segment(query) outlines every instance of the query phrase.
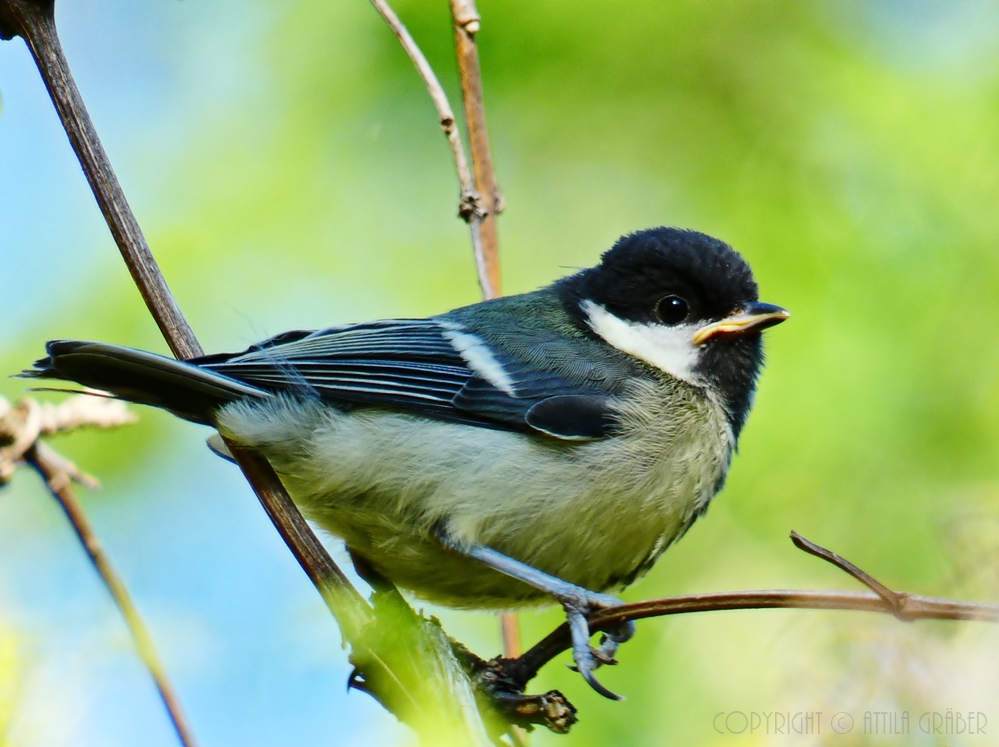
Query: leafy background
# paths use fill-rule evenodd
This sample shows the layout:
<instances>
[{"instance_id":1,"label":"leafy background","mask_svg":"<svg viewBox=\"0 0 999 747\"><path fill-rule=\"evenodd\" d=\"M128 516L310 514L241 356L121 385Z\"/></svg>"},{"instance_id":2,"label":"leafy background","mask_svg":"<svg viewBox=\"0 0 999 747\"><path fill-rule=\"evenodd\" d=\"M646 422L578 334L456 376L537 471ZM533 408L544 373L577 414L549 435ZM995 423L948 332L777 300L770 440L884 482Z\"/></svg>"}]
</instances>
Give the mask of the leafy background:
<instances>
[{"instance_id":1,"label":"leafy background","mask_svg":"<svg viewBox=\"0 0 999 747\"><path fill-rule=\"evenodd\" d=\"M895 588L967 599L999 599L999 245L999 6L986 0L677 0L479 1L485 29L479 36L494 154L508 207L500 223L505 291L527 291L590 263L623 232L660 223L698 228L735 244L753 264L765 299L791 308L794 319L768 335L768 367L727 488L704 519L625 598L741 588L855 588L848 578L791 548L791 528L850 557ZM236 349L275 331L381 317L426 315L478 299L465 227L454 218L458 188L427 96L396 42L367 3L80 0L58 6L63 39L93 117L182 307L208 350ZM363 694L344 692L348 670L333 622L234 470L203 448L204 430L145 410L140 424L113 434L74 434L57 445L105 482L82 499L147 618L203 745L407 745L412 736ZM645 622L604 682L630 698L621 705L601 700L560 664L551 665L533 687L563 689L580 708L581 721L569 737L539 734L535 744L999 744L994 734L949 737L920 734L916 720L923 711L982 711L999 730L999 633L982 624L905 624L858 613L762 611L708 614ZM0 496L0 745L174 745L173 735L114 609L35 476L24 472ZM49 337L81 337L165 350L118 257L21 42L0 45L0 375L13 374L36 357ZM457 101L447 4L399 0L398 9ZM719 734L711 726L716 713L823 711L823 731L813 735ZM435 610L453 632L487 656L498 649L497 621L489 615ZM911 712L909 737L863 735L865 711ZM553 610L521 615L526 641L537 639L560 619ZM853 733L830 733L827 718L840 710L857 718ZM2 378L0 394L17 397L23 384Z\"/></svg>"}]
</instances>

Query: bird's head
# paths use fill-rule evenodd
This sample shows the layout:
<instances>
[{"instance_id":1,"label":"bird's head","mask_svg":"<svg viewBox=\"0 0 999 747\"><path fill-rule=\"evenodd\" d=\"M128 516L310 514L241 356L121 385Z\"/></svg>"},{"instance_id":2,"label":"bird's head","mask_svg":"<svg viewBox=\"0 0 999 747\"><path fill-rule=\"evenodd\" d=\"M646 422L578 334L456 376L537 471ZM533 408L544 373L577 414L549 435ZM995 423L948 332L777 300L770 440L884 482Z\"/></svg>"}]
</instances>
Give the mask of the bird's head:
<instances>
[{"instance_id":1,"label":"bird's head","mask_svg":"<svg viewBox=\"0 0 999 747\"><path fill-rule=\"evenodd\" d=\"M748 263L725 242L697 232L672 228L654 228L624 236L602 256L601 264L561 280L556 287L569 313L604 342L671 376L697 386L709 388L725 406L736 433L745 422L763 357L761 331L790 317L785 309L758 301L758 288Z\"/></svg>"}]
</instances>

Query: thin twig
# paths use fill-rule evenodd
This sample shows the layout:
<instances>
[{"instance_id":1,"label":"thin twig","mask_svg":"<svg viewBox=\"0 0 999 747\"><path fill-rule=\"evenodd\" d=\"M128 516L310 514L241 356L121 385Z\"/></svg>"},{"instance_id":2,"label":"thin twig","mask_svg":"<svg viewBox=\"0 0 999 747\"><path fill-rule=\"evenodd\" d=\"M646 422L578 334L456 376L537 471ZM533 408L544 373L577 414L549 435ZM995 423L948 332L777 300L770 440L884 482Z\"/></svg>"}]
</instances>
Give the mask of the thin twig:
<instances>
[{"instance_id":1,"label":"thin twig","mask_svg":"<svg viewBox=\"0 0 999 747\"><path fill-rule=\"evenodd\" d=\"M450 145L460 187L460 195L458 215L468 223L480 286L486 299L494 297L499 293L499 284L493 282L490 268L496 261L490 258L484 243L483 224L490 219L486 205L491 203L484 200L476 188L456 123L456 119L445 92L426 58L406 28L386 0L371 0L372 4L389 26L416 68L426 87L437 112L439 123ZM496 257L493 247L491 256Z\"/></svg>"},{"instance_id":2,"label":"thin twig","mask_svg":"<svg viewBox=\"0 0 999 747\"><path fill-rule=\"evenodd\" d=\"M590 619L590 629L594 632L605 630L626 621L688 613L729 610L789 608L794 609L828 609L862 611L890 614L904 621L932 619L999 622L999 604L967 602L894 592L839 556L795 534L795 545L806 551L828 560L868 585L873 582L880 590L875 593L835 591L787 590L754 590L687 595L626 604L596 613ZM515 684L526 685L546 663L572 646L568 625L563 624L517 659L503 663L503 671Z\"/></svg>"},{"instance_id":3,"label":"thin twig","mask_svg":"<svg viewBox=\"0 0 999 747\"><path fill-rule=\"evenodd\" d=\"M65 432L84 427L108 428L135 422L135 417L125 409L123 403L117 403L109 415L105 401L93 407L68 399L69 407L45 407L26 397L12 407L0 396L0 460L0 472L12 474L14 462L23 462L36 470L66 515L77 537L120 611L134 641L136 649L152 678L180 740L187 747L194 747L195 740L175 692L158 657L150 635L123 582L104 551L71 486L74 481L96 487L96 481L78 469L73 463L39 440L39 435Z\"/></svg>"},{"instance_id":4,"label":"thin twig","mask_svg":"<svg viewBox=\"0 0 999 747\"><path fill-rule=\"evenodd\" d=\"M482 251L476 255L484 296L488 299L501 296L498 241L496 219L503 206L492 161L485 114L481 73L475 36L481 29L481 20L473 0L450 0L455 38L455 46L461 84L463 105L477 189L483 202L486 215L482 223Z\"/></svg>"},{"instance_id":5,"label":"thin twig","mask_svg":"<svg viewBox=\"0 0 999 747\"><path fill-rule=\"evenodd\" d=\"M590 629L594 632L605 630L624 621L698 612L730 610L787 608L796 609L831 609L876 612L896 615L895 608L880 595L864 592L789 590L752 590L687 595L627 604L597 613L590 620ZM906 594L904 606L905 620L930 619L999 622L999 604L965 602ZM568 626L563 624L519 658L508 664L503 670L517 682L526 684L546 663L571 646Z\"/></svg>"},{"instance_id":6,"label":"thin twig","mask_svg":"<svg viewBox=\"0 0 999 747\"><path fill-rule=\"evenodd\" d=\"M896 593L849 561L837 554L803 537L793 530L790 535L795 546L804 551L828 562L845 572L872 590L890 605L896 617L904 621L909 621L904 609L906 593Z\"/></svg>"},{"instance_id":7,"label":"thin twig","mask_svg":"<svg viewBox=\"0 0 999 747\"><path fill-rule=\"evenodd\" d=\"M151 636L133 602L124 583L108 558L71 486L71 477L61 469L60 463L51 460L39 442L24 455L24 461L37 471L64 512L86 553L105 584L121 614L133 638L136 649L152 678L180 740L187 747L194 747L196 741L164 668L156 652Z\"/></svg>"},{"instance_id":8,"label":"thin twig","mask_svg":"<svg viewBox=\"0 0 999 747\"><path fill-rule=\"evenodd\" d=\"M63 456L41 441L37 441L33 447L38 458L44 461L54 469L59 470L67 476L70 481L91 489L100 489L100 483L96 478L80 470L75 463Z\"/></svg>"}]
</instances>

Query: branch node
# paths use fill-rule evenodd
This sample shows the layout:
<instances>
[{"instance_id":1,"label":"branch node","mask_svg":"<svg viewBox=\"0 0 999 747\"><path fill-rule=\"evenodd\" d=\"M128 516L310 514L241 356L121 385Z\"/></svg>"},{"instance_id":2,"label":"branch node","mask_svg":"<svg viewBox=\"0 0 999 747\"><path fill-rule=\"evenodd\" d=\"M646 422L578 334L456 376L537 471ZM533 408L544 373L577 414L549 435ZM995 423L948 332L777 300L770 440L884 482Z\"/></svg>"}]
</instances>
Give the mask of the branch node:
<instances>
[{"instance_id":1,"label":"branch node","mask_svg":"<svg viewBox=\"0 0 999 747\"><path fill-rule=\"evenodd\" d=\"M505 198L497 185L494 189L493 194L494 213L497 215L503 212L506 207Z\"/></svg>"},{"instance_id":2,"label":"branch node","mask_svg":"<svg viewBox=\"0 0 999 747\"><path fill-rule=\"evenodd\" d=\"M459 203L458 216L466 222L470 222L474 219L480 221L484 219L488 214L482 202L481 197L475 190L469 191L462 190Z\"/></svg>"},{"instance_id":3,"label":"branch node","mask_svg":"<svg viewBox=\"0 0 999 747\"><path fill-rule=\"evenodd\" d=\"M474 35L480 30L481 20L474 2L474 0L458 0L454 5L454 22L469 34Z\"/></svg>"},{"instance_id":4,"label":"branch node","mask_svg":"<svg viewBox=\"0 0 999 747\"><path fill-rule=\"evenodd\" d=\"M0 464L13 464L21 460L38 439L41 432L41 410L37 402L29 398L23 398L12 407L8 406L0 423Z\"/></svg>"},{"instance_id":5,"label":"branch node","mask_svg":"<svg viewBox=\"0 0 999 747\"><path fill-rule=\"evenodd\" d=\"M901 621L910 621L917 619L906 610L906 603L910 595L893 591L857 566L839 555L803 537L793 530L790 535L795 546L804 551L828 562L845 572L872 590L890 606L893 615Z\"/></svg>"},{"instance_id":6,"label":"branch node","mask_svg":"<svg viewBox=\"0 0 999 747\"><path fill-rule=\"evenodd\" d=\"M517 660L503 657L496 657L488 661L481 659L461 644L452 640L452 646L466 670L474 679L481 711L499 716L498 723L504 728L517 727L530 732L537 726L542 726L557 734L566 734L577 721L575 706L559 691L551 690L543 694L524 694L525 682L509 675ZM496 718L489 721L496 724Z\"/></svg>"}]
</instances>

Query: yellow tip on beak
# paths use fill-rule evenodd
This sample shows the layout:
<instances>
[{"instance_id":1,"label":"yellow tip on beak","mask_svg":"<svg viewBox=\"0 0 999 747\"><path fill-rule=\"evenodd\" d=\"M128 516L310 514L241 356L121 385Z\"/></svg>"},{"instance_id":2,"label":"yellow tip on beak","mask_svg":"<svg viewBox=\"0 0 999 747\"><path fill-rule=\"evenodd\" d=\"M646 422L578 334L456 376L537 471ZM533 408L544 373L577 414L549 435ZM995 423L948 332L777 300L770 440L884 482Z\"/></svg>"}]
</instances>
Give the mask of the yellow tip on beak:
<instances>
[{"instance_id":1,"label":"yellow tip on beak","mask_svg":"<svg viewBox=\"0 0 999 747\"><path fill-rule=\"evenodd\" d=\"M707 325L698 330L693 337L694 344L700 345L717 335L736 335L761 331L784 321L790 317L790 313L781 307L761 302L752 302L728 317L719 321Z\"/></svg>"}]
</instances>

